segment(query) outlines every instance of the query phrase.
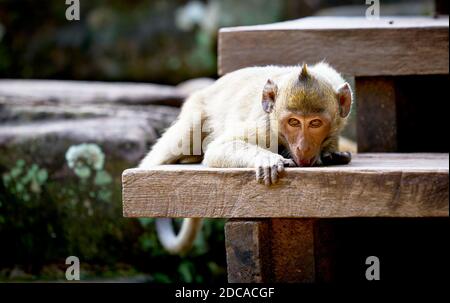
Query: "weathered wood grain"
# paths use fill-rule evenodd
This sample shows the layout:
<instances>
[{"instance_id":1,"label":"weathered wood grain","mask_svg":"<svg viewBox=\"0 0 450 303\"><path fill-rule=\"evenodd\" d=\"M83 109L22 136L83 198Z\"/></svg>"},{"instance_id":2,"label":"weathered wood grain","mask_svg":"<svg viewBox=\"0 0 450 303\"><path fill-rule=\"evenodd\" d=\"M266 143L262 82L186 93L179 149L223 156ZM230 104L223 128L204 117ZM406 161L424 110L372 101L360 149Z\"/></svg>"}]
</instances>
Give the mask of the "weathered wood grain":
<instances>
[{"instance_id":1,"label":"weathered wood grain","mask_svg":"<svg viewBox=\"0 0 450 303\"><path fill-rule=\"evenodd\" d=\"M426 74L449 74L449 41L448 36L449 20L447 15L439 18L423 17L402 17L382 18L378 20L367 20L362 17L311 17L285 22L263 25L224 28L219 31L218 64L218 72L222 75L241 68L250 66L274 64L279 65L292 65L304 62L311 64L322 60L326 60L342 73L351 76L407 75Z\"/></svg>"},{"instance_id":2,"label":"weathered wood grain","mask_svg":"<svg viewBox=\"0 0 450 303\"><path fill-rule=\"evenodd\" d=\"M226 169L210 168L199 165L172 165L156 167L150 170L129 169L123 172L123 211L125 217L198 217L221 218L328 218L351 217L443 217L448 216L449 181L448 176L449 154L356 154L350 165L329 167L305 168L288 168L286 175L278 185L268 188L256 182L253 169L241 168L230 168Z\"/></svg>"},{"instance_id":3,"label":"weathered wood grain","mask_svg":"<svg viewBox=\"0 0 450 303\"><path fill-rule=\"evenodd\" d=\"M267 219L256 219L252 220L231 220L226 223L225 228L225 238L227 265L228 282L233 283L262 283L271 281L271 271L270 248L271 244L269 234L270 221Z\"/></svg>"},{"instance_id":4,"label":"weathered wood grain","mask_svg":"<svg viewBox=\"0 0 450 303\"><path fill-rule=\"evenodd\" d=\"M302 282L313 282L324 273L316 273L316 262L322 262L321 255L316 256L315 250L321 240L316 238L316 231L320 225L316 219L232 219L226 223L225 228L228 281L233 283Z\"/></svg>"}]
</instances>

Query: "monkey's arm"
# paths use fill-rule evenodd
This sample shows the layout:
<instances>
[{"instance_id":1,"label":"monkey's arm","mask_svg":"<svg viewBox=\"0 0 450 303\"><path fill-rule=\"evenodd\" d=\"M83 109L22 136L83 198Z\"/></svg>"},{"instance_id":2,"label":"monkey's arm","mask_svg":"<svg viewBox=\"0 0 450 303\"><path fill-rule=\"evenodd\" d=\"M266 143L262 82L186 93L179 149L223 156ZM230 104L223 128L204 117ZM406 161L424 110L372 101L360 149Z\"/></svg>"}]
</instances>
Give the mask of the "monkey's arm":
<instances>
[{"instance_id":1,"label":"monkey's arm","mask_svg":"<svg viewBox=\"0 0 450 303\"><path fill-rule=\"evenodd\" d=\"M344 137L340 136L333 136L329 138L321 152L319 165L323 165L327 166L334 165L343 165L347 164L351 162L351 153L357 151L356 143Z\"/></svg>"},{"instance_id":2,"label":"monkey's arm","mask_svg":"<svg viewBox=\"0 0 450 303\"><path fill-rule=\"evenodd\" d=\"M350 163L351 159L351 153L349 152L345 152L336 151L332 152L328 152L322 153L321 157L321 161L323 165L342 165Z\"/></svg>"},{"instance_id":3,"label":"monkey's arm","mask_svg":"<svg viewBox=\"0 0 450 303\"><path fill-rule=\"evenodd\" d=\"M258 182L268 185L273 184L277 182L280 174L284 172L284 166L295 166L294 160L286 159L280 155L251 144L239 139L234 140L217 140L209 144L204 156L204 164L210 167L248 167L255 168L256 172L256 178Z\"/></svg>"}]
</instances>

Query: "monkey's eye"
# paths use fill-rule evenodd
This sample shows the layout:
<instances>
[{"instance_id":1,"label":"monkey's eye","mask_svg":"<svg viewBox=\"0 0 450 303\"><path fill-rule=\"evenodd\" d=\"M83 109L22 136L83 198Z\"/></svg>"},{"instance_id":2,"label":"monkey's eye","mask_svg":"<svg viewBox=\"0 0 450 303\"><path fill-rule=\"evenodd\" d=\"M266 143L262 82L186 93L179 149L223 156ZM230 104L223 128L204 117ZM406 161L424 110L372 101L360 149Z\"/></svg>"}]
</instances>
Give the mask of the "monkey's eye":
<instances>
[{"instance_id":1,"label":"monkey's eye","mask_svg":"<svg viewBox=\"0 0 450 303\"><path fill-rule=\"evenodd\" d=\"M315 119L311 121L309 125L310 125L310 127L314 128L318 128L322 126L322 124L323 124L321 120L317 119Z\"/></svg>"},{"instance_id":2,"label":"monkey's eye","mask_svg":"<svg viewBox=\"0 0 450 303\"><path fill-rule=\"evenodd\" d=\"M300 127L301 124L299 120L292 118L288 120L288 124L293 127Z\"/></svg>"}]
</instances>

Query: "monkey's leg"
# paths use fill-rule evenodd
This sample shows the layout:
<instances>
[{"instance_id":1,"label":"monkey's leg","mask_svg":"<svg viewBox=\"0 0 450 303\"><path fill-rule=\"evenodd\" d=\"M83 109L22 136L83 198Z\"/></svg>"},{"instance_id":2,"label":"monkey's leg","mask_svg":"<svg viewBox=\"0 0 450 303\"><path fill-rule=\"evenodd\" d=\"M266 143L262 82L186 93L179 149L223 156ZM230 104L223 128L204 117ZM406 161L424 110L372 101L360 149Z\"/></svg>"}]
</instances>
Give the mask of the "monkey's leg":
<instances>
[{"instance_id":1,"label":"monkey's leg","mask_svg":"<svg viewBox=\"0 0 450 303\"><path fill-rule=\"evenodd\" d=\"M332 152L328 152L322 153L321 158L322 164L325 165L342 165L350 163L351 159L351 153L349 152L343 152L336 151Z\"/></svg>"},{"instance_id":2,"label":"monkey's leg","mask_svg":"<svg viewBox=\"0 0 450 303\"><path fill-rule=\"evenodd\" d=\"M192 98L187 100L183 107L178 119L168 129L162 136L153 146L151 150L141 162L139 166L141 168L149 168L156 165L176 163L178 161L188 163L192 163L194 158L200 162L202 138L201 125L202 127L202 113L199 104L200 100L196 98ZM181 160L187 157L186 161Z\"/></svg>"},{"instance_id":3,"label":"monkey's leg","mask_svg":"<svg viewBox=\"0 0 450 303\"><path fill-rule=\"evenodd\" d=\"M141 162L139 165L139 168L149 168L158 165L175 163L183 154L183 150L179 147L183 140L189 140L190 131L190 127L188 119L178 119L163 135L152 147L150 151Z\"/></svg>"},{"instance_id":4,"label":"monkey's leg","mask_svg":"<svg viewBox=\"0 0 450 303\"><path fill-rule=\"evenodd\" d=\"M210 167L250 167L256 169L256 178L258 182L263 182L267 185L274 184L278 181L279 175L283 173L285 166L295 166L294 160L286 159L280 155L252 144L247 143L242 140L221 140L219 139L210 143L204 155L204 164Z\"/></svg>"},{"instance_id":5,"label":"monkey's leg","mask_svg":"<svg viewBox=\"0 0 450 303\"><path fill-rule=\"evenodd\" d=\"M152 148L151 150L142 161L138 167L148 169L155 166L163 164L169 164L178 162L183 163L201 162L200 155L191 155L191 146L193 142L193 136L200 135L200 142L196 142L201 145L201 115L199 111L196 111L196 104L194 99L187 100L178 120L169 128ZM190 218L184 219L178 236L175 232L170 218L157 218L156 223L157 235L164 248L171 254L184 254L189 251L202 224L201 218ZM188 144L187 150L183 148L183 144ZM193 133L200 130L200 134Z\"/></svg>"},{"instance_id":6,"label":"monkey's leg","mask_svg":"<svg viewBox=\"0 0 450 303\"><path fill-rule=\"evenodd\" d=\"M341 136L337 137L331 138L326 147L322 150L319 161L318 160L318 165L343 165L347 164L351 162L351 152L356 152L357 147L355 143L350 140Z\"/></svg>"},{"instance_id":7,"label":"monkey's leg","mask_svg":"<svg viewBox=\"0 0 450 303\"><path fill-rule=\"evenodd\" d=\"M150 168L156 165L175 163L177 162L184 163L201 162L200 156L188 155L184 155L181 153L174 153L182 142L183 139L188 140L191 130L189 126L189 121L180 119L167 130L159 141L154 145L152 149L140 164L139 168ZM156 221L156 228L158 237L160 242L167 251L172 254L186 254L192 246L196 236L202 225L202 220L199 218L190 218L184 219L179 233L176 235L170 218L158 218Z\"/></svg>"}]
</instances>

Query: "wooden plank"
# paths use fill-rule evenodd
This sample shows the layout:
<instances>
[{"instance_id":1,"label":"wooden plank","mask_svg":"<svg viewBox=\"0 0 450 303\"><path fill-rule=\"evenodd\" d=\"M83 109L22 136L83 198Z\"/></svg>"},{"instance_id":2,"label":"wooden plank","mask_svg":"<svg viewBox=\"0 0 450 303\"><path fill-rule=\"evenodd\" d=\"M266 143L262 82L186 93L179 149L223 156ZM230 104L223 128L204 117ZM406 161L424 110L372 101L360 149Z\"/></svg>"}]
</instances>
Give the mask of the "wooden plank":
<instances>
[{"instance_id":1,"label":"wooden plank","mask_svg":"<svg viewBox=\"0 0 450 303\"><path fill-rule=\"evenodd\" d=\"M260 219L258 220L248 220L244 221L238 220L232 220L227 222L225 226L225 237L227 264L228 282L233 283L261 283L270 281L270 248L269 219Z\"/></svg>"},{"instance_id":2,"label":"wooden plank","mask_svg":"<svg viewBox=\"0 0 450 303\"><path fill-rule=\"evenodd\" d=\"M449 203L448 176L449 154L356 154L350 165L343 166L304 168L288 168L286 175L279 184L268 188L256 182L253 168L209 168L199 165L176 165L160 166L150 170L129 169L123 172L123 211L125 217L189 217L224 218L328 218L353 217L448 217Z\"/></svg>"},{"instance_id":3,"label":"wooden plank","mask_svg":"<svg viewBox=\"0 0 450 303\"><path fill-rule=\"evenodd\" d=\"M396 98L396 92L395 83L393 77L355 77L355 85L357 105L357 144L359 152L397 152L397 121Z\"/></svg>"},{"instance_id":4,"label":"wooden plank","mask_svg":"<svg viewBox=\"0 0 450 303\"><path fill-rule=\"evenodd\" d=\"M380 18L380 20L368 20L362 17L311 17L285 22L263 25L224 28L219 31L218 64L218 73L222 75L238 69L250 66L271 64L280 65L293 65L305 62L310 64L323 60L327 61L343 74L353 76L406 75L425 74L449 74L449 44L448 36L449 20L447 15L438 18L424 17L400 17Z\"/></svg>"}]
</instances>

